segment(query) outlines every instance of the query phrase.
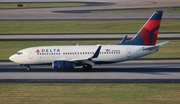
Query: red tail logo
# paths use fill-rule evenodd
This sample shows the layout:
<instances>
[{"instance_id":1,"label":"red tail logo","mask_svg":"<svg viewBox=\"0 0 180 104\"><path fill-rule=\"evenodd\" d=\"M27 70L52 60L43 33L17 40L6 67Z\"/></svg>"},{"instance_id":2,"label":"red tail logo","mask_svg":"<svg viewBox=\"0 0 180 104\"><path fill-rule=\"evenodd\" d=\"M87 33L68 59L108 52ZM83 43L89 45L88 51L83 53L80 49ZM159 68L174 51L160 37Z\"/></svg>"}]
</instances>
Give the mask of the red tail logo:
<instances>
[{"instance_id":1,"label":"red tail logo","mask_svg":"<svg viewBox=\"0 0 180 104\"><path fill-rule=\"evenodd\" d=\"M158 35L159 30L162 17L163 11L155 11L152 15L140 30L134 38L129 41L125 42L120 43L123 45L154 45L156 44L156 40Z\"/></svg>"}]
</instances>

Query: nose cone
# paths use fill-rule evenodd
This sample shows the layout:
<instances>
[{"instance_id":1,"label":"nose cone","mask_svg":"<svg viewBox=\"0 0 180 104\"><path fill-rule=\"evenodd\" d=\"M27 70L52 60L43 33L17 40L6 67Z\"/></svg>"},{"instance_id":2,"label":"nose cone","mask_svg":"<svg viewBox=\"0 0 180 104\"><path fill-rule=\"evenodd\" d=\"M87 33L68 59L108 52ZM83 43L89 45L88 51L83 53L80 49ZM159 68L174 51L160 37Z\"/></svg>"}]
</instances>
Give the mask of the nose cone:
<instances>
[{"instance_id":1,"label":"nose cone","mask_svg":"<svg viewBox=\"0 0 180 104\"><path fill-rule=\"evenodd\" d=\"M15 55L13 55L9 57L9 60L14 62L15 58Z\"/></svg>"}]
</instances>

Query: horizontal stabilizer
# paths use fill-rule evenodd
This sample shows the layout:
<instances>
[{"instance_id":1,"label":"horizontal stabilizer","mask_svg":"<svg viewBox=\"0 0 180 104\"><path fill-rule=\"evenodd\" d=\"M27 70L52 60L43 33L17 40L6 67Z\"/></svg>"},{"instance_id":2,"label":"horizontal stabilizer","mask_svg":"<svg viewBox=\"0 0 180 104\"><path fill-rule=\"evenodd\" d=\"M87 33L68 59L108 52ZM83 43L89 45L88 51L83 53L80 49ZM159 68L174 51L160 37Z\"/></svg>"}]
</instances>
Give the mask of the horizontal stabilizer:
<instances>
[{"instance_id":1,"label":"horizontal stabilizer","mask_svg":"<svg viewBox=\"0 0 180 104\"><path fill-rule=\"evenodd\" d=\"M160 47L166 44L167 43L169 42L167 41L163 42L160 43L155 45L156 46Z\"/></svg>"},{"instance_id":2,"label":"horizontal stabilizer","mask_svg":"<svg viewBox=\"0 0 180 104\"><path fill-rule=\"evenodd\" d=\"M143 48L143 52L145 50L150 50L157 49L159 47L157 46L150 46L152 47L147 47Z\"/></svg>"},{"instance_id":3,"label":"horizontal stabilizer","mask_svg":"<svg viewBox=\"0 0 180 104\"><path fill-rule=\"evenodd\" d=\"M146 47L142 49L144 50L151 50L156 49L166 44L167 43L169 42L167 41L165 42L164 42L157 44L154 46Z\"/></svg>"}]
</instances>

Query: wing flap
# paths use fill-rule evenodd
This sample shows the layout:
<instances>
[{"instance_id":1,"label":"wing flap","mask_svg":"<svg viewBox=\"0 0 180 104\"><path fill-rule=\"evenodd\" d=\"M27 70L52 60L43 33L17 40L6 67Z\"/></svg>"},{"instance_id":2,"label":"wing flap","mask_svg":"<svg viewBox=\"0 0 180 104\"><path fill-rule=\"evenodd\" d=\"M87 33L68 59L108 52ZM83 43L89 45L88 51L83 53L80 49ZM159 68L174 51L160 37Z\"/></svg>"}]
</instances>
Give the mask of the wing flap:
<instances>
[{"instance_id":1,"label":"wing flap","mask_svg":"<svg viewBox=\"0 0 180 104\"><path fill-rule=\"evenodd\" d=\"M78 61L82 61L90 59L88 58L75 58L73 59L68 60L72 62Z\"/></svg>"}]
</instances>

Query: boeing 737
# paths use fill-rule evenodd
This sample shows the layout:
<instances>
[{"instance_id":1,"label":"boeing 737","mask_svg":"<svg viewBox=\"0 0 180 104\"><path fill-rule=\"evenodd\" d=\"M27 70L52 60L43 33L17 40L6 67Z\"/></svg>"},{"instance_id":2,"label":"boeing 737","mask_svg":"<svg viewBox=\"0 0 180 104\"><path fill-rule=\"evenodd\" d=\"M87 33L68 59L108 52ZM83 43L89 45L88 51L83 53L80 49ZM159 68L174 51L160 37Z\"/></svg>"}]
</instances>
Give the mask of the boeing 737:
<instances>
[{"instance_id":1,"label":"boeing 737","mask_svg":"<svg viewBox=\"0 0 180 104\"><path fill-rule=\"evenodd\" d=\"M124 37L121 42L115 45L86 45L64 46L46 46L32 47L20 50L9 58L10 60L23 66L27 67L27 70L30 70L30 66L33 65L52 65L53 70L69 69L73 69L77 66L82 66L82 69L86 70L92 68L92 66L101 64L105 64L121 62L138 58L147 55L157 52L160 47L167 43L167 42L168 41L157 44L156 43L162 17L163 11L155 11L152 15L147 21L144 25L135 36L131 40L127 40L127 36Z\"/></svg>"}]
</instances>

